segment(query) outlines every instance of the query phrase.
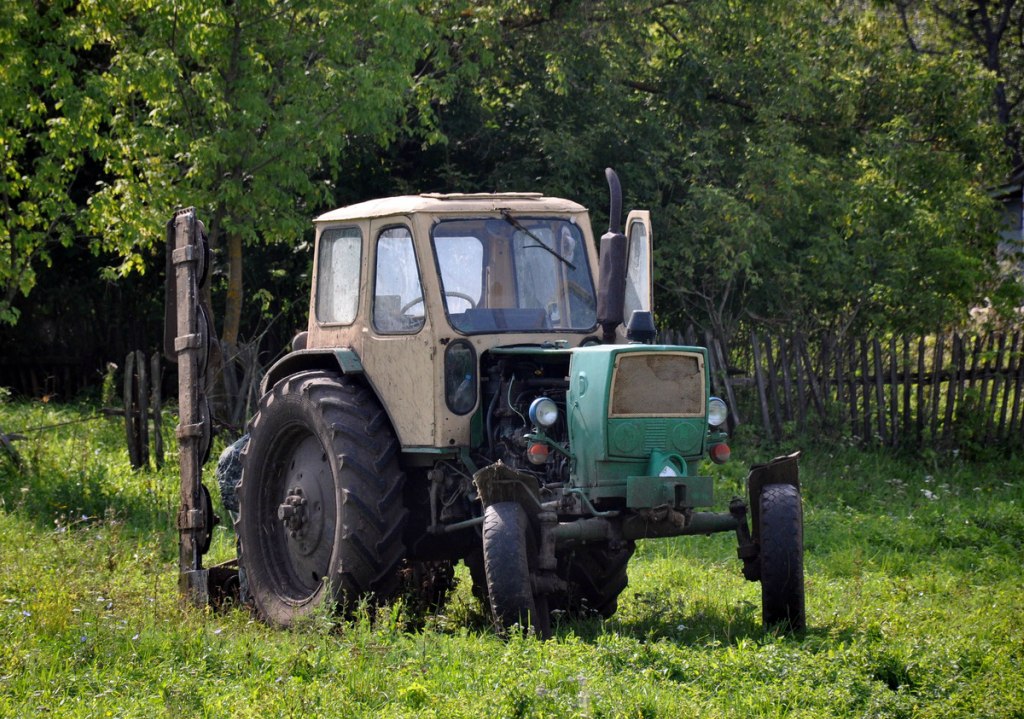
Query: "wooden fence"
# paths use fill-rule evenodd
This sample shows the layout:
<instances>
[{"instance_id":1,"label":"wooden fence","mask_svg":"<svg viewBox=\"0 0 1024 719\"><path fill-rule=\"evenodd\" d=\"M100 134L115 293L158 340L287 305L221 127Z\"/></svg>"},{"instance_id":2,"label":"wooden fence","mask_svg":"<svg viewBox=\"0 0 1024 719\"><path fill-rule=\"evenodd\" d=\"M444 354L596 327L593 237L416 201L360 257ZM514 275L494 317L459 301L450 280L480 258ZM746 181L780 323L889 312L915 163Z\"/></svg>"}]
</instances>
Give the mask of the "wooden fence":
<instances>
[{"instance_id":1,"label":"wooden fence","mask_svg":"<svg viewBox=\"0 0 1024 719\"><path fill-rule=\"evenodd\" d=\"M864 442L900 447L974 451L985 445L999 444L1013 449L1024 445L1024 340L1020 332L987 334L949 333L910 337L827 339L811 342L802 336L780 337L754 332L728 348L708 333L701 337L692 330L664 333L663 341L708 346L714 392L728 401L731 411L730 430L741 424L759 424L762 435L776 441L807 430L854 437Z\"/></svg>"}]
</instances>

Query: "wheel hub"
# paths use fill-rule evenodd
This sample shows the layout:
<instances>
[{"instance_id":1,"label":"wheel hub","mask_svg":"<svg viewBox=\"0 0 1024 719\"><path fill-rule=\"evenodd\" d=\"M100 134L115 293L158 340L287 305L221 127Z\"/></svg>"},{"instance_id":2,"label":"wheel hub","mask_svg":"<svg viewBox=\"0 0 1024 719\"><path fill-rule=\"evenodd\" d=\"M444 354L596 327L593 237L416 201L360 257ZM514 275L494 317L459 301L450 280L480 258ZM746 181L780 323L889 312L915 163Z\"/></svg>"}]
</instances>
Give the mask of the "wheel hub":
<instances>
[{"instance_id":1,"label":"wheel hub","mask_svg":"<svg viewBox=\"0 0 1024 719\"><path fill-rule=\"evenodd\" d=\"M278 508L278 519L283 521L289 532L289 536L295 539L304 533L307 518L306 513L307 501L300 487L289 488L289 494Z\"/></svg>"},{"instance_id":2,"label":"wheel hub","mask_svg":"<svg viewBox=\"0 0 1024 719\"><path fill-rule=\"evenodd\" d=\"M312 587L319 583L328 570L333 547L336 516L333 510L334 481L327 455L316 437L308 436L297 443L290 457L288 468L279 485L283 494L276 508L277 515L286 545L286 551L295 574Z\"/></svg>"}]
</instances>

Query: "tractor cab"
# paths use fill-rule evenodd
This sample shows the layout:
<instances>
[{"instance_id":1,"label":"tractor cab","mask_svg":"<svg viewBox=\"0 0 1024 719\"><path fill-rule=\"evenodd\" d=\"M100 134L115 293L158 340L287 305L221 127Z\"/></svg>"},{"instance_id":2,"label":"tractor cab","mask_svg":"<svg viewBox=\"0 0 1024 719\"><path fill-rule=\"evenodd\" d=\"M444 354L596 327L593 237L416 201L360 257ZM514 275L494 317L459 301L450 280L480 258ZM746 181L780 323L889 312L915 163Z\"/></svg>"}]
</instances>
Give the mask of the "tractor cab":
<instances>
[{"instance_id":1,"label":"tractor cab","mask_svg":"<svg viewBox=\"0 0 1024 719\"><path fill-rule=\"evenodd\" d=\"M599 342L599 257L586 208L574 202L533 193L427 194L370 201L331 211L316 218L316 248L306 350L289 356L266 375L264 390L297 367L315 365L314 357L328 354L361 369L387 407L402 405L402 413L389 412L403 448L470 446L472 418L481 401L479 356L498 346L545 346L572 347ZM633 212L627 219L627 235L618 263L625 270L618 290L625 313L651 309L651 230L648 212ZM622 321L615 322L620 340L625 336Z\"/></svg>"}]
</instances>

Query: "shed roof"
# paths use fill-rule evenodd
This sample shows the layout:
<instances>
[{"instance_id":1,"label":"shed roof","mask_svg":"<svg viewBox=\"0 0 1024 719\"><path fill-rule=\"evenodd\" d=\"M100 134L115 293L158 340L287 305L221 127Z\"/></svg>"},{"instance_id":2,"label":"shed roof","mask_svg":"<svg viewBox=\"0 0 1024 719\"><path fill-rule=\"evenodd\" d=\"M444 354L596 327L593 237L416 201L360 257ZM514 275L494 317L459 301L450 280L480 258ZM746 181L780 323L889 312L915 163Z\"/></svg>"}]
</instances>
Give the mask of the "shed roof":
<instances>
[{"instance_id":1,"label":"shed roof","mask_svg":"<svg viewBox=\"0 0 1024 719\"><path fill-rule=\"evenodd\" d=\"M1021 164L1012 170L1005 184L996 187L992 189L992 198L1000 200L1005 200L1013 198L1021 198L1024 193L1024 164Z\"/></svg>"}]
</instances>

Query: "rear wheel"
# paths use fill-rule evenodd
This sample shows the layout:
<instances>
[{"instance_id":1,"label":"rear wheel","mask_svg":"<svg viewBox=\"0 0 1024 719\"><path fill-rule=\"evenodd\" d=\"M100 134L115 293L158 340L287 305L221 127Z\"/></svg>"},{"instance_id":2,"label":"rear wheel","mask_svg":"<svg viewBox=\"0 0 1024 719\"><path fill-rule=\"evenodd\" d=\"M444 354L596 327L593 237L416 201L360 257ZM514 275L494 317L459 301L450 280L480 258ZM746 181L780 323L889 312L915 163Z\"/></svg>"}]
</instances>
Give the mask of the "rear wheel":
<instances>
[{"instance_id":1,"label":"rear wheel","mask_svg":"<svg viewBox=\"0 0 1024 719\"><path fill-rule=\"evenodd\" d=\"M484 568L490 605L495 621L503 630L518 625L525 628L532 625L540 635L545 636L549 631L546 600L538 603L532 588L531 575L536 559L536 542L525 511L519 503L510 501L496 503L485 507L482 544Z\"/></svg>"},{"instance_id":2,"label":"rear wheel","mask_svg":"<svg viewBox=\"0 0 1024 719\"><path fill-rule=\"evenodd\" d=\"M289 626L326 602L347 604L368 593L386 601L399 589L399 568L405 553L402 534L406 513L402 500L403 475L397 462L398 444L384 410L370 391L356 380L330 372L315 371L296 374L278 383L263 399L249 427L249 440L243 453L243 475L237 489L240 515L236 527L239 538L239 560L258 615L271 624Z\"/></svg>"},{"instance_id":3,"label":"rear wheel","mask_svg":"<svg viewBox=\"0 0 1024 719\"><path fill-rule=\"evenodd\" d=\"M763 488L760 498L760 550L763 622L766 629L777 626L789 631L799 631L805 628L805 604L803 562L803 532L801 499L799 490L794 486L786 484L770 484Z\"/></svg>"}]
</instances>

